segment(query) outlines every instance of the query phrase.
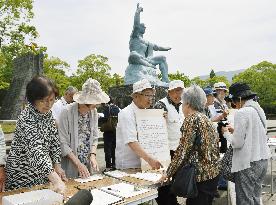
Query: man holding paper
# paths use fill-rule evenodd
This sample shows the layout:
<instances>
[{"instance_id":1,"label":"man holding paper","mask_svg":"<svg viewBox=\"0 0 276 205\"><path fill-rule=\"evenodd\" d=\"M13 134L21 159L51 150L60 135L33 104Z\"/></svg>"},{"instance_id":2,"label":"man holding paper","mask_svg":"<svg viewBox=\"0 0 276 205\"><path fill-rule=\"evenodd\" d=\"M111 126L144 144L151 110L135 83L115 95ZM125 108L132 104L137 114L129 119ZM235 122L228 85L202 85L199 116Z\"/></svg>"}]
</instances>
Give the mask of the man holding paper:
<instances>
[{"instance_id":1,"label":"man holding paper","mask_svg":"<svg viewBox=\"0 0 276 205\"><path fill-rule=\"evenodd\" d=\"M140 158L144 159L151 167L153 169L158 169L162 166L160 162L148 154L144 150L139 143L137 127L136 115L135 113L140 109L145 109L150 107L152 103L155 96L155 91L148 80L144 79L133 84L133 90L132 97L133 99L132 103L125 108L119 113L118 118L118 122L116 132L117 139L116 144L116 168L118 169L137 168L141 168L141 163Z\"/></svg>"}]
</instances>

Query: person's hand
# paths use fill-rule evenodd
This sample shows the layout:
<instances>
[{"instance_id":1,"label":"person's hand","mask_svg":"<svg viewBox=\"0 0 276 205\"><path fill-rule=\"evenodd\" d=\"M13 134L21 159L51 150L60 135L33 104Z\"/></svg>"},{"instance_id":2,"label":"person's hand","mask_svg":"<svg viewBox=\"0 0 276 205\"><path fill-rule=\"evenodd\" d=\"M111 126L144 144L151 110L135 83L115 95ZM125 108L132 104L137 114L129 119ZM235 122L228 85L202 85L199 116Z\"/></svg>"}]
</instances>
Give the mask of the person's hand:
<instances>
[{"instance_id":1,"label":"person's hand","mask_svg":"<svg viewBox=\"0 0 276 205\"><path fill-rule=\"evenodd\" d=\"M231 125L227 125L226 127L231 134L233 134L234 130L234 129Z\"/></svg>"},{"instance_id":2,"label":"person's hand","mask_svg":"<svg viewBox=\"0 0 276 205\"><path fill-rule=\"evenodd\" d=\"M167 121L168 117L168 112L166 110L163 114L163 116Z\"/></svg>"},{"instance_id":3,"label":"person's hand","mask_svg":"<svg viewBox=\"0 0 276 205\"><path fill-rule=\"evenodd\" d=\"M67 182L68 180L66 176L65 171L62 169L60 164L54 164L54 169L55 171L63 181Z\"/></svg>"},{"instance_id":4,"label":"person's hand","mask_svg":"<svg viewBox=\"0 0 276 205\"><path fill-rule=\"evenodd\" d=\"M94 171L99 171L98 162L97 164L96 156L93 154L91 154L90 159L91 165Z\"/></svg>"},{"instance_id":5,"label":"person's hand","mask_svg":"<svg viewBox=\"0 0 276 205\"><path fill-rule=\"evenodd\" d=\"M229 132L228 127L226 127L222 126L221 130L224 135L225 132Z\"/></svg>"},{"instance_id":6,"label":"person's hand","mask_svg":"<svg viewBox=\"0 0 276 205\"><path fill-rule=\"evenodd\" d=\"M161 178L159 179L157 183L159 183L163 184L163 183L168 181L168 176L165 174L167 173L163 173Z\"/></svg>"},{"instance_id":7,"label":"person's hand","mask_svg":"<svg viewBox=\"0 0 276 205\"><path fill-rule=\"evenodd\" d=\"M159 168L163 167L161 163L159 161L152 158L150 158L148 162L148 163L151 167L153 169L161 169Z\"/></svg>"},{"instance_id":8,"label":"person's hand","mask_svg":"<svg viewBox=\"0 0 276 205\"><path fill-rule=\"evenodd\" d=\"M79 172L80 177L84 179L85 178L86 178L90 177L90 173L86 166L84 164L80 163L79 163L77 167Z\"/></svg>"},{"instance_id":9,"label":"person's hand","mask_svg":"<svg viewBox=\"0 0 276 205\"><path fill-rule=\"evenodd\" d=\"M225 111L224 109L222 114L223 118L226 118L228 116L229 112L226 108Z\"/></svg>"},{"instance_id":10,"label":"person's hand","mask_svg":"<svg viewBox=\"0 0 276 205\"><path fill-rule=\"evenodd\" d=\"M6 176L5 169L4 167L0 167L0 193L4 191Z\"/></svg>"},{"instance_id":11,"label":"person's hand","mask_svg":"<svg viewBox=\"0 0 276 205\"><path fill-rule=\"evenodd\" d=\"M138 3L137 4L137 10L135 10L139 13L143 12L143 8L139 6L141 5Z\"/></svg>"},{"instance_id":12,"label":"person's hand","mask_svg":"<svg viewBox=\"0 0 276 205\"><path fill-rule=\"evenodd\" d=\"M49 177L48 175L49 180L51 183L50 189L51 189L56 192L61 194L65 194L66 188L65 184L54 170L50 175L49 173Z\"/></svg>"}]
</instances>

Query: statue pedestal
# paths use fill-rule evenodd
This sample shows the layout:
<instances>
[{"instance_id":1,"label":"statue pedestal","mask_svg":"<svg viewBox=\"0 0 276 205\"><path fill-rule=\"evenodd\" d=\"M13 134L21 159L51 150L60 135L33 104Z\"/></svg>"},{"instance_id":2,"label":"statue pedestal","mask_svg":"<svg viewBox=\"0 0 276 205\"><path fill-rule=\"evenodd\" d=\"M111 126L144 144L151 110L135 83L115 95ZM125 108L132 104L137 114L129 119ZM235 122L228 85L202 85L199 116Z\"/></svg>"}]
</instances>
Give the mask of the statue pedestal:
<instances>
[{"instance_id":1,"label":"statue pedestal","mask_svg":"<svg viewBox=\"0 0 276 205\"><path fill-rule=\"evenodd\" d=\"M112 98L115 104L122 109L129 105L132 101L132 97L131 96L133 88L133 85L121 85L123 86L119 86L111 87L108 92L109 94ZM159 86L155 86L156 93L155 96L155 101L154 103L163 98L166 96L167 96L167 87Z\"/></svg>"},{"instance_id":2,"label":"statue pedestal","mask_svg":"<svg viewBox=\"0 0 276 205\"><path fill-rule=\"evenodd\" d=\"M155 69L151 67L147 67L142 65L133 64L129 64L125 72L125 78L124 76L125 85L129 85L141 80L145 79L149 80L152 85L160 86L164 87L168 87L168 83L164 82L163 82L159 79Z\"/></svg>"}]
</instances>

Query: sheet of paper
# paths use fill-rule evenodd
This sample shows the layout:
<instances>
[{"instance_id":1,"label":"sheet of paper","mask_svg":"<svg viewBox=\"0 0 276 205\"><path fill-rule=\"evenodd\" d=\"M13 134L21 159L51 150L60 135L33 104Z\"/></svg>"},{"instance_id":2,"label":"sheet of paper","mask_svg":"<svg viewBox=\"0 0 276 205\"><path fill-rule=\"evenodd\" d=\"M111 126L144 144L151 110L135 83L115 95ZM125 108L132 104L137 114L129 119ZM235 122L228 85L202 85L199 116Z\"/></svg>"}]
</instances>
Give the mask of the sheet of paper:
<instances>
[{"instance_id":1,"label":"sheet of paper","mask_svg":"<svg viewBox=\"0 0 276 205\"><path fill-rule=\"evenodd\" d=\"M130 184L124 183L118 183L120 184L116 184L109 186L100 188L102 190L120 197L128 198L131 197L148 192L149 190L147 189L135 187L135 186Z\"/></svg>"},{"instance_id":2,"label":"sheet of paper","mask_svg":"<svg viewBox=\"0 0 276 205\"><path fill-rule=\"evenodd\" d=\"M79 178L74 180L80 183L85 183L89 182L103 179L103 176L99 175L93 175L88 178L86 179Z\"/></svg>"},{"instance_id":3,"label":"sheet of paper","mask_svg":"<svg viewBox=\"0 0 276 205\"><path fill-rule=\"evenodd\" d=\"M113 170L115 171L111 171L105 172L103 173L109 176L117 178L121 178L127 176L128 176L130 175L125 172L118 170Z\"/></svg>"},{"instance_id":4,"label":"sheet of paper","mask_svg":"<svg viewBox=\"0 0 276 205\"><path fill-rule=\"evenodd\" d=\"M164 113L163 109L139 109L136 113L138 136L139 143L145 151L156 159L160 161L162 165L167 167L170 162L170 158L168 142L167 126L165 118L163 117L163 113ZM142 170L147 170L151 168L148 163L141 159L141 166Z\"/></svg>"},{"instance_id":5,"label":"sheet of paper","mask_svg":"<svg viewBox=\"0 0 276 205\"><path fill-rule=\"evenodd\" d=\"M113 204L122 200L124 200L120 197L118 197L108 193L100 190L98 189L95 189L91 190L91 191L93 198L93 200L91 204L92 205L108 205Z\"/></svg>"},{"instance_id":6,"label":"sheet of paper","mask_svg":"<svg viewBox=\"0 0 276 205\"><path fill-rule=\"evenodd\" d=\"M139 179L144 180L155 182L159 181L159 180L162 176L161 174L157 173L141 172L139 172L135 174L130 174L131 177L134 177Z\"/></svg>"}]
</instances>

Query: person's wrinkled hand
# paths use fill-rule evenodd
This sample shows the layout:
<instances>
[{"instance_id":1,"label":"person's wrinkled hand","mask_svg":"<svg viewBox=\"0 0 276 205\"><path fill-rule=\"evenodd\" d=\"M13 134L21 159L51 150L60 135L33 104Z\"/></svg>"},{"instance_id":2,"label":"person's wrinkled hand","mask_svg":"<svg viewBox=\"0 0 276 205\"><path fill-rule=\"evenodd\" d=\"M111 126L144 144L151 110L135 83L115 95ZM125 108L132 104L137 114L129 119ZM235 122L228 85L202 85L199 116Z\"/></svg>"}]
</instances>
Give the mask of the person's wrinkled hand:
<instances>
[{"instance_id":1,"label":"person's wrinkled hand","mask_svg":"<svg viewBox=\"0 0 276 205\"><path fill-rule=\"evenodd\" d=\"M168 119L168 112L166 110L163 114L163 117L166 119Z\"/></svg>"},{"instance_id":2,"label":"person's wrinkled hand","mask_svg":"<svg viewBox=\"0 0 276 205\"><path fill-rule=\"evenodd\" d=\"M223 118L226 118L228 116L229 112L226 108L225 111L224 109L222 114Z\"/></svg>"},{"instance_id":3,"label":"person's wrinkled hand","mask_svg":"<svg viewBox=\"0 0 276 205\"><path fill-rule=\"evenodd\" d=\"M233 134L234 130L234 129L231 125L227 125L226 127L231 134Z\"/></svg>"},{"instance_id":4,"label":"person's wrinkled hand","mask_svg":"<svg viewBox=\"0 0 276 205\"><path fill-rule=\"evenodd\" d=\"M228 127L221 126L223 127L221 129L222 133L229 132Z\"/></svg>"},{"instance_id":5,"label":"person's wrinkled hand","mask_svg":"<svg viewBox=\"0 0 276 205\"><path fill-rule=\"evenodd\" d=\"M148 161L148 163L151 167L153 169L161 169L159 168L163 167L161 163L159 161L152 158Z\"/></svg>"},{"instance_id":6,"label":"person's wrinkled hand","mask_svg":"<svg viewBox=\"0 0 276 205\"><path fill-rule=\"evenodd\" d=\"M90 173L86 166L84 164L80 163L79 163L77 167L79 172L80 177L84 179L85 178L86 178L90 177Z\"/></svg>"},{"instance_id":7,"label":"person's wrinkled hand","mask_svg":"<svg viewBox=\"0 0 276 205\"><path fill-rule=\"evenodd\" d=\"M90 159L91 165L93 170L95 171L99 171L98 162L97 164L96 156L93 154L91 154Z\"/></svg>"},{"instance_id":8,"label":"person's wrinkled hand","mask_svg":"<svg viewBox=\"0 0 276 205\"><path fill-rule=\"evenodd\" d=\"M161 183L162 184L168 181L168 177L165 173L163 174L162 175L162 176L158 181L157 183Z\"/></svg>"},{"instance_id":9,"label":"person's wrinkled hand","mask_svg":"<svg viewBox=\"0 0 276 205\"><path fill-rule=\"evenodd\" d=\"M3 192L5 187L4 185L5 185L6 176L5 169L4 167L0 167L0 192Z\"/></svg>"},{"instance_id":10,"label":"person's wrinkled hand","mask_svg":"<svg viewBox=\"0 0 276 205\"><path fill-rule=\"evenodd\" d=\"M60 164L55 164L54 167L55 172L58 174L63 181L67 182L68 180L66 176L65 171L62 169Z\"/></svg>"},{"instance_id":11,"label":"person's wrinkled hand","mask_svg":"<svg viewBox=\"0 0 276 205\"><path fill-rule=\"evenodd\" d=\"M50 189L51 189L56 192L61 194L65 194L66 188L65 184L54 170L48 177L51 185L50 184Z\"/></svg>"}]
</instances>

